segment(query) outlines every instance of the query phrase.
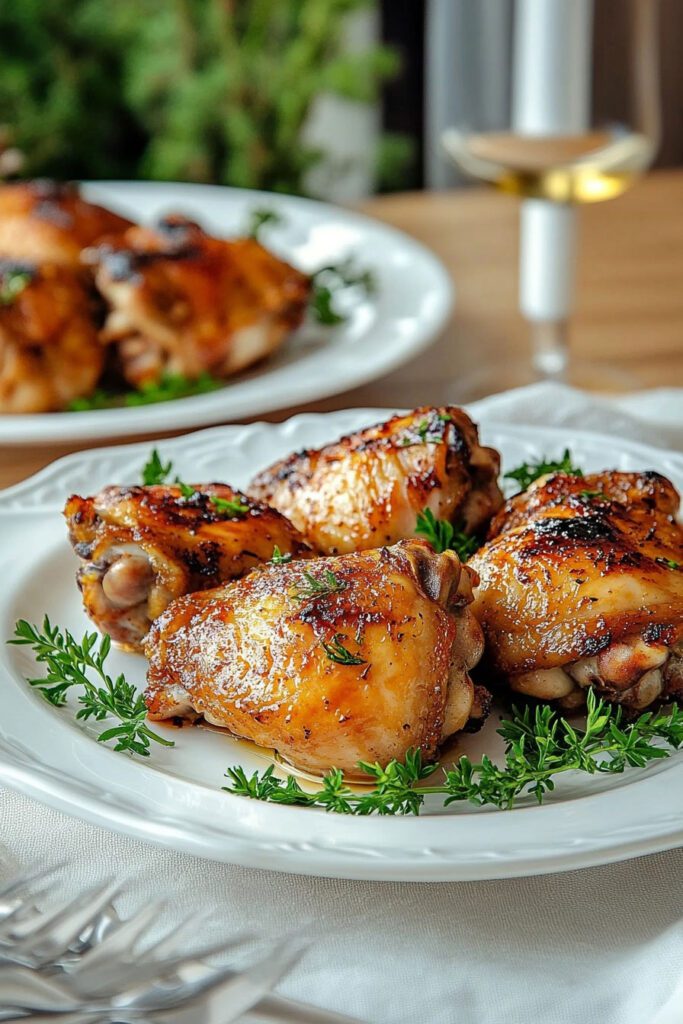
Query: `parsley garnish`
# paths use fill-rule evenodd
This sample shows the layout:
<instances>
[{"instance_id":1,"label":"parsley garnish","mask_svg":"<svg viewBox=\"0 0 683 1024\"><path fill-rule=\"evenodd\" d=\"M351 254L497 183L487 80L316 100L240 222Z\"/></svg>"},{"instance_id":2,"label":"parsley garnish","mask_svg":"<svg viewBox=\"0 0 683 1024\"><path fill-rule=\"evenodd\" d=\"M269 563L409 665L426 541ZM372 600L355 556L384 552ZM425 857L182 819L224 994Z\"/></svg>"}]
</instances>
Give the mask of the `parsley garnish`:
<instances>
[{"instance_id":1,"label":"parsley garnish","mask_svg":"<svg viewBox=\"0 0 683 1024\"><path fill-rule=\"evenodd\" d=\"M269 225L274 226L283 224L285 219L283 215L278 211L272 208L260 207L250 210L248 224L245 233L246 236L260 242L263 228Z\"/></svg>"},{"instance_id":2,"label":"parsley garnish","mask_svg":"<svg viewBox=\"0 0 683 1024\"><path fill-rule=\"evenodd\" d=\"M671 751L655 744L658 739L674 750L683 746L683 713L675 704L668 713L646 711L633 722L625 724L620 707L610 707L590 690L587 694L587 716L584 730L577 729L547 705L513 711L512 718L503 721L498 731L505 741L505 765L501 768L486 755L477 763L464 756L444 772L443 782L433 785L421 785L438 769L438 764L424 764L419 751L409 751L403 763L393 759L386 767L359 761L358 768L375 781L374 789L359 792L347 786L342 772L334 768L323 777L320 790L307 793L291 775L285 780L275 777L273 765L248 777L241 767L229 768L225 774L229 782L224 791L264 801L320 807L339 813L362 815L420 814L426 795L441 795L444 805L462 801L505 809L512 808L520 796L533 795L539 804L555 786L554 777L570 770L591 774L620 774L628 767L643 767L650 762L670 756Z\"/></svg>"},{"instance_id":3,"label":"parsley garnish","mask_svg":"<svg viewBox=\"0 0 683 1024\"><path fill-rule=\"evenodd\" d=\"M172 461L163 464L159 455L158 450L154 448L149 459L142 469L142 483L146 486L159 485L164 483L171 472L173 465Z\"/></svg>"},{"instance_id":4,"label":"parsley garnish","mask_svg":"<svg viewBox=\"0 0 683 1024\"><path fill-rule=\"evenodd\" d=\"M270 562L270 563L276 565L284 564L288 563L292 560L293 556L291 552L281 552L279 546L275 544Z\"/></svg>"},{"instance_id":5,"label":"parsley garnish","mask_svg":"<svg viewBox=\"0 0 683 1024\"><path fill-rule=\"evenodd\" d=\"M357 288L369 296L376 291L376 281L373 272L369 270L359 271L354 265L353 260L349 259L340 264L321 267L311 275L312 288L309 302L312 315L320 323L331 327L348 319L347 315L337 309L334 301L340 293L346 289Z\"/></svg>"},{"instance_id":6,"label":"parsley garnish","mask_svg":"<svg viewBox=\"0 0 683 1024\"><path fill-rule=\"evenodd\" d=\"M220 514L236 518L243 518L249 510L249 506L238 499L225 499L212 494L209 498L210 502Z\"/></svg>"},{"instance_id":7,"label":"parsley garnish","mask_svg":"<svg viewBox=\"0 0 683 1024\"><path fill-rule=\"evenodd\" d=\"M344 635L340 633L336 633L330 643L321 641L321 645L326 655L332 661L344 665L362 665L367 663L364 659L352 653L340 642L345 639Z\"/></svg>"},{"instance_id":8,"label":"parsley garnish","mask_svg":"<svg viewBox=\"0 0 683 1024\"><path fill-rule=\"evenodd\" d=\"M97 737L100 742L115 740L114 750L148 756L151 741L168 747L175 746L173 742L159 735L149 728L146 722L147 711L143 695L120 674L115 679L106 672L105 663L111 648L111 638L106 634L99 638L97 633L85 633L80 643L68 631L52 625L46 615L41 629L22 619L15 624L15 639L9 640L10 644L30 646L35 654L37 662L46 666L47 672L43 678L33 678L26 680L30 685L37 688L44 698L56 708L66 705L68 692L73 685L83 687L77 701L81 706L75 717L80 720L114 718L119 724L106 729ZM87 671L93 671L98 678L98 683L91 682Z\"/></svg>"},{"instance_id":9,"label":"parsley garnish","mask_svg":"<svg viewBox=\"0 0 683 1024\"><path fill-rule=\"evenodd\" d=\"M447 520L437 519L429 508L425 507L417 516L415 533L429 541L434 550L439 553L449 550L454 550L462 561L466 561L480 546L476 537L470 537Z\"/></svg>"},{"instance_id":10,"label":"parsley garnish","mask_svg":"<svg viewBox=\"0 0 683 1024\"><path fill-rule=\"evenodd\" d=\"M0 305L11 305L22 291L29 285L35 275L32 271L25 269L8 269L0 274Z\"/></svg>"},{"instance_id":11,"label":"parsley garnish","mask_svg":"<svg viewBox=\"0 0 683 1024\"><path fill-rule=\"evenodd\" d=\"M345 589L348 584L341 580L330 570L326 569L320 578L314 577L311 572L305 570L302 574L304 582L297 587L291 595L295 600L302 601L337 593Z\"/></svg>"},{"instance_id":12,"label":"parsley garnish","mask_svg":"<svg viewBox=\"0 0 683 1024\"><path fill-rule=\"evenodd\" d=\"M534 481L545 475L556 472L560 472L580 477L584 475L582 470L573 464L569 448L565 449L562 458L556 461L548 460L544 457L536 463L523 463L518 467L504 474L504 478L516 481L522 491L526 490Z\"/></svg>"},{"instance_id":13,"label":"parsley garnish","mask_svg":"<svg viewBox=\"0 0 683 1024\"><path fill-rule=\"evenodd\" d=\"M182 498L187 500L192 499L195 495L199 493L194 487L185 483L176 477L174 481L175 484L180 490Z\"/></svg>"}]
</instances>

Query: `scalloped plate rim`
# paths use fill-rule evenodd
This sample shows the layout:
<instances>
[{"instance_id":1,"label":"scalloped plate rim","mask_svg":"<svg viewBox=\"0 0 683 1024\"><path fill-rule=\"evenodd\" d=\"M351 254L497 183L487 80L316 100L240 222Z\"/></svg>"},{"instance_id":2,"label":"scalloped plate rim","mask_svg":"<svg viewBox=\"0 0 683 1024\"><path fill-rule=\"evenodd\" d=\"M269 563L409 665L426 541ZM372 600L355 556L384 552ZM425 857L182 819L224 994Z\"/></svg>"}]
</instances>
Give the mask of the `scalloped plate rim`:
<instances>
[{"instance_id":1,"label":"scalloped plate rim","mask_svg":"<svg viewBox=\"0 0 683 1024\"><path fill-rule=\"evenodd\" d=\"M205 857L290 872L352 878L399 880L466 880L512 877L594 865L678 846L683 842L683 795L664 799L655 775L644 774L621 788L582 796L539 808L531 806L512 811L503 830L498 827L499 812L467 813L452 817L436 814L414 819L363 819L326 816L321 812L256 803L224 793L219 799L229 811L217 828L189 814L179 819L177 808L151 808L144 818L135 808L141 799L104 798L103 792L82 793L86 780L73 775L46 778L47 764L26 765L4 745L0 734L0 781L70 814L126 834ZM186 450L197 444L209 448L229 439L262 435L264 447L275 434L288 443L309 432L332 438L341 431L381 419L393 409L347 409L329 414L304 413L280 424L260 423L216 427L156 443L164 454ZM571 439L605 451L605 444L655 465L670 464L683 482L683 455L589 431L548 429L509 425L486 418L481 429L485 440L492 431L542 448ZM64 470L81 463L86 469L101 455L120 463L136 461L155 442L143 442L78 452L58 460L29 479L0 494L0 512L3 517L18 516L31 505L20 505L22 489L29 493L41 482L56 484ZM70 729L76 764L86 753L91 776L102 764L100 787L110 778L113 765L121 765L117 775L150 778L143 762L133 762L93 743L88 736ZM190 780L163 777L156 791L200 794L206 788ZM475 833L482 844L491 833L518 834L518 841L503 848L476 851ZM634 801L649 807L648 822L629 822L630 806ZM620 822L618 834L606 826L604 812L610 800ZM668 781L683 780L683 763L674 763L665 770ZM52 515L56 501L34 507L35 511ZM28 692L47 722L52 712ZM552 821L555 844L542 839ZM598 827L586 830L585 821L597 820ZM7 498L18 500L12 509L6 506ZM206 802L216 804L214 792Z\"/></svg>"}]
</instances>

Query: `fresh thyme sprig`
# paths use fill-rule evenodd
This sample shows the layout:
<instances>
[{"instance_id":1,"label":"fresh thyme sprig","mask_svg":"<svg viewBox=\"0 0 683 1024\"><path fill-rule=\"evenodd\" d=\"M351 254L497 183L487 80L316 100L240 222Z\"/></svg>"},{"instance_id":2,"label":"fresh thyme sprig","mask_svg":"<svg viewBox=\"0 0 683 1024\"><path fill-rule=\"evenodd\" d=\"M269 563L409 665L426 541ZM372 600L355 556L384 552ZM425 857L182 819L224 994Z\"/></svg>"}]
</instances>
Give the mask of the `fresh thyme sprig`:
<instances>
[{"instance_id":1,"label":"fresh thyme sprig","mask_svg":"<svg viewBox=\"0 0 683 1024\"><path fill-rule=\"evenodd\" d=\"M447 520L437 519L429 508L425 507L417 516L415 534L426 538L438 554L447 550L454 550L463 562L478 550L480 544L476 537L469 536L457 528Z\"/></svg>"},{"instance_id":2,"label":"fresh thyme sprig","mask_svg":"<svg viewBox=\"0 0 683 1024\"><path fill-rule=\"evenodd\" d=\"M333 326L345 321L348 317L336 307L335 300L342 291L352 288L358 288L366 295L374 294L377 286L375 276L369 269L359 270L352 259L348 259L341 264L321 267L311 275L312 288L309 303L311 313L318 322L327 326Z\"/></svg>"},{"instance_id":3,"label":"fresh thyme sprig","mask_svg":"<svg viewBox=\"0 0 683 1024\"><path fill-rule=\"evenodd\" d=\"M548 705L534 709L514 710L511 719L503 721L498 731L505 741L505 765L501 768L485 755L479 763L462 756L457 763L444 771L443 781L433 785L423 784L439 767L435 764L424 764L419 751L409 751L404 762L393 760L386 767L360 762L358 768L375 782L371 790L351 790L341 772L335 768L323 777L320 790L306 792L292 776L282 779L275 775L273 766L248 777L241 767L229 768L225 774L229 782L224 791L274 803L321 807L332 812L360 815L420 814L426 795L441 795L444 805L463 801L510 810L521 796L533 795L539 804L555 787L555 776L572 770L589 774L620 774L628 767L643 767L652 761L668 757L673 749L683 747L683 712L675 705L667 712L646 712L630 723L624 723L621 710L608 705L589 691L587 697L587 713L585 729L575 728ZM656 745L655 741L663 741L669 749Z\"/></svg>"},{"instance_id":4,"label":"fresh thyme sprig","mask_svg":"<svg viewBox=\"0 0 683 1024\"><path fill-rule=\"evenodd\" d=\"M30 646L35 654L37 662L46 666L47 671L44 677L27 679L30 685L37 688L48 702L57 707L67 704L68 692L75 685L83 688L77 700L81 706L76 716L79 720L114 718L120 723L104 730L98 737L99 742L115 741L114 750L149 756L151 741L170 748L174 743L154 732L146 723L146 707L143 696L120 674L114 678L107 673L105 664L111 648L111 638L106 634L99 638L97 633L85 633L80 643L69 631L53 625L46 615L41 628L22 619L15 624L15 638L8 640L9 644ZM89 670L98 677L99 683L94 683L88 675Z\"/></svg>"},{"instance_id":5,"label":"fresh thyme sprig","mask_svg":"<svg viewBox=\"0 0 683 1024\"><path fill-rule=\"evenodd\" d=\"M283 224L285 219L283 215L278 211L272 208L264 207L255 207L249 213L248 220L245 232L246 236L260 242L262 241L263 229L269 226L275 226Z\"/></svg>"},{"instance_id":6,"label":"fresh thyme sprig","mask_svg":"<svg viewBox=\"0 0 683 1024\"><path fill-rule=\"evenodd\" d=\"M164 483L172 471L173 463L170 459L165 465L161 460L158 450L154 448L148 460L143 467L141 476L143 485L147 486L160 485Z\"/></svg>"},{"instance_id":7,"label":"fresh thyme sprig","mask_svg":"<svg viewBox=\"0 0 683 1024\"><path fill-rule=\"evenodd\" d=\"M354 654L346 648L342 642L346 637L340 633L336 633L330 643L321 641L321 645L328 659L336 663L343 665L362 665L367 664L366 660L359 656Z\"/></svg>"},{"instance_id":8,"label":"fresh thyme sprig","mask_svg":"<svg viewBox=\"0 0 683 1024\"><path fill-rule=\"evenodd\" d=\"M276 565L287 564L292 560L293 556L291 552L282 552L278 545L274 545L273 552L269 563Z\"/></svg>"},{"instance_id":9,"label":"fresh thyme sprig","mask_svg":"<svg viewBox=\"0 0 683 1024\"><path fill-rule=\"evenodd\" d=\"M517 482L521 491L525 490L536 480L545 475L556 472L561 472L580 477L584 475L582 470L573 464L570 449L566 448L560 460L547 460L544 455L538 462L524 463L512 470L504 474L504 478L513 480Z\"/></svg>"},{"instance_id":10,"label":"fresh thyme sprig","mask_svg":"<svg viewBox=\"0 0 683 1024\"><path fill-rule=\"evenodd\" d=\"M296 587L291 596L298 601L304 601L341 592L347 585L345 581L341 580L330 570L326 569L319 578L313 576L310 571L302 571L303 582Z\"/></svg>"},{"instance_id":11,"label":"fresh thyme sprig","mask_svg":"<svg viewBox=\"0 0 683 1024\"><path fill-rule=\"evenodd\" d=\"M224 382L203 372L197 379L191 379L179 374L166 374L157 382L144 384L138 389L125 392L117 392L98 389L88 396L77 398L70 402L66 409L73 412L90 411L111 408L132 407L168 401L208 393L222 386Z\"/></svg>"},{"instance_id":12,"label":"fresh thyme sprig","mask_svg":"<svg viewBox=\"0 0 683 1024\"><path fill-rule=\"evenodd\" d=\"M173 469L173 462L163 463L156 448L154 448L148 461L142 469L142 485L159 485L166 481ZM209 500L219 514L235 518L243 518L249 510L249 506L238 499L227 499L211 493ZM180 489L182 499L189 500L202 493L193 486L185 483L177 475L172 483Z\"/></svg>"}]
</instances>

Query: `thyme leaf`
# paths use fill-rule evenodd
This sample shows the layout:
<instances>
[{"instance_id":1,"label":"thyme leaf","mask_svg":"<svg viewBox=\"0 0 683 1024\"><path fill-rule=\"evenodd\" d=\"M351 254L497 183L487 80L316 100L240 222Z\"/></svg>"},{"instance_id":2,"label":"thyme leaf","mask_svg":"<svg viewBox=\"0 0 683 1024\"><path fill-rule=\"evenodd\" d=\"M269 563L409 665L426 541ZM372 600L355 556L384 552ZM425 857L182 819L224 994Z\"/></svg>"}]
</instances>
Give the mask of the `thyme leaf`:
<instances>
[{"instance_id":1,"label":"thyme leaf","mask_svg":"<svg viewBox=\"0 0 683 1024\"><path fill-rule=\"evenodd\" d=\"M86 633L79 642L69 631L52 624L46 615L41 628L23 619L16 621L14 639L8 640L9 644L30 646L36 656L36 661L47 669L43 677L26 679L29 685L36 688L49 703L58 708L67 704L69 690L76 685L82 688L78 698L80 708L75 716L80 720L94 719L98 721L113 719L118 723L107 728L97 736L100 742L116 741L113 749L149 757L151 741L170 748L174 743L150 729L146 721L147 710L143 695L120 674L114 678L106 671L106 661L111 649L111 639L108 634ZM95 675L97 682L92 681L91 674Z\"/></svg>"},{"instance_id":2,"label":"thyme leaf","mask_svg":"<svg viewBox=\"0 0 683 1024\"><path fill-rule=\"evenodd\" d=\"M443 781L428 786L423 783L436 772L438 765L424 762L419 751L408 751L404 761L391 760L387 766L362 762L357 766L373 780L374 786L366 791L349 788L341 771L333 769L322 778L320 790L306 792L291 775L284 780L275 775L273 766L248 777L241 767L227 768L228 785L223 787L226 792L277 803L315 806L338 813L358 815L419 814L428 795L439 795L445 805L464 801L506 810L512 808L521 796L533 795L539 804L555 787L555 777L572 770L588 774L620 774L630 767L643 767L653 761L669 757L672 750L683 747L683 712L675 704L669 711L645 712L632 722L624 723L621 708L610 706L589 691L587 697L587 715L584 730L576 728L549 706L513 710L511 719L503 721L498 731L505 741L505 764L501 767L485 756L477 763L464 756L444 771Z\"/></svg>"},{"instance_id":3,"label":"thyme leaf","mask_svg":"<svg viewBox=\"0 0 683 1024\"><path fill-rule=\"evenodd\" d=\"M537 462L524 463L512 470L504 474L504 478L513 480L518 483L520 491L524 491L536 480L550 473L561 472L580 477L584 475L582 470L573 464L570 451L567 447L564 451L561 460L549 460L544 456Z\"/></svg>"},{"instance_id":4,"label":"thyme leaf","mask_svg":"<svg viewBox=\"0 0 683 1024\"><path fill-rule=\"evenodd\" d=\"M417 516L415 533L429 541L434 550L439 553L449 550L454 550L463 562L478 550L480 544L476 537L469 536L455 526L447 520L437 519L429 508L425 507Z\"/></svg>"}]
</instances>

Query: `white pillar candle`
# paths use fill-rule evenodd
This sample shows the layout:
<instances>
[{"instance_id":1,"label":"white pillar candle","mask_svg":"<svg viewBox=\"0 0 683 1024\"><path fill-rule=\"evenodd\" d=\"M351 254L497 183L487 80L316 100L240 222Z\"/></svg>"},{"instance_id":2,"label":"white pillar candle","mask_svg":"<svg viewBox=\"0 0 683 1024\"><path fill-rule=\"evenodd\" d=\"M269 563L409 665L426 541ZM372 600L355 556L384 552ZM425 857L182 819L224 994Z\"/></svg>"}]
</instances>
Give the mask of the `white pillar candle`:
<instances>
[{"instance_id":1,"label":"white pillar candle","mask_svg":"<svg viewBox=\"0 0 683 1024\"><path fill-rule=\"evenodd\" d=\"M522 135L547 136L582 134L589 128L591 74L592 0L516 0L517 19L514 44L514 83L512 116L514 132ZM533 321L557 321L565 319L571 311L575 260L576 213L572 207L558 205L546 200L527 199L522 203L520 233L520 308Z\"/></svg>"}]
</instances>

